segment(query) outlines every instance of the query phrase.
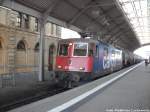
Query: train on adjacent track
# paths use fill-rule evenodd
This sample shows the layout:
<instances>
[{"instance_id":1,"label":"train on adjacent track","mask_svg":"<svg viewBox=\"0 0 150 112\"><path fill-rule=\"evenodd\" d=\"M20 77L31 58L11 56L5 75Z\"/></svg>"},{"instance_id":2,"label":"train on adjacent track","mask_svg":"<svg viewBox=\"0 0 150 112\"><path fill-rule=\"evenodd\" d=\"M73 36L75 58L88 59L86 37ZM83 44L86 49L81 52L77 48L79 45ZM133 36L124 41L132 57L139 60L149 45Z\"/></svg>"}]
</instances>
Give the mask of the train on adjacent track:
<instances>
[{"instance_id":1,"label":"train on adjacent track","mask_svg":"<svg viewBox=\"0 0 150 112\"><path fill-rule=\"evenodd\" d=\"M58 42L58 48L57 52L55 69L56 79L59 81L67 82L67 84L71 84L79 82L81 80L93 79L113 72L121 69L124 67L126 67L132 65L141 61L141 57L137 56L130 52L119 49L116 48L111 45L108 44L100 41L89 39L80 38L78 39L63 39Z\"/></svg>"}]
</instances>

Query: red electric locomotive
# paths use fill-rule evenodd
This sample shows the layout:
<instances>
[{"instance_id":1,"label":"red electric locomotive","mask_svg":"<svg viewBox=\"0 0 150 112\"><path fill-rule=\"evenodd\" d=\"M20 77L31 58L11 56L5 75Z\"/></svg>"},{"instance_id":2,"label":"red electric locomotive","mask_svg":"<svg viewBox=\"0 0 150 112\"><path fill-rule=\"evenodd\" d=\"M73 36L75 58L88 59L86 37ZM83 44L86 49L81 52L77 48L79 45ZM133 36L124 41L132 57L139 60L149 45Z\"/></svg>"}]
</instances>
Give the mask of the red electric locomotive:
<instances>
[{"instance_id":1,"label":"red electric locomotive","mask_svg":"<svg viewBox=\"0 0 150 112\"><path fill-rule=\"evenodd\" d=\"M61 84L60 82L63 82L63 86L65 85L68 87L78 83L81 79L86 80L84 79L89 79L99 77L113 72L119 70L123 67L125 67L134 64L134 60L135 60L132 53L123 51L112 46L106 43L90 39L85 39L81 38L79 39L63 39L58 42L58 46L56 59L56 63L55 70L56 78L59 82L59 84Z\"/></svg>"},{"instance_id":2,"label":"red electric locomotive","mask_svg":"<svg viewBox=\"0 0 150 112\"><path fill-rule=\"evenodd\" d=\"M87 39L62 39L64 40L60 40L58 44L58 52L56 58L56 64L55 71L57 79L62 80L68 81L66 80L68 79L69 81L73 81L77 82L81 79L90 76L91 71L92 73L93 65L93 52L95 48L95 45L96 41Z\"/></svg>"}]
</instances>

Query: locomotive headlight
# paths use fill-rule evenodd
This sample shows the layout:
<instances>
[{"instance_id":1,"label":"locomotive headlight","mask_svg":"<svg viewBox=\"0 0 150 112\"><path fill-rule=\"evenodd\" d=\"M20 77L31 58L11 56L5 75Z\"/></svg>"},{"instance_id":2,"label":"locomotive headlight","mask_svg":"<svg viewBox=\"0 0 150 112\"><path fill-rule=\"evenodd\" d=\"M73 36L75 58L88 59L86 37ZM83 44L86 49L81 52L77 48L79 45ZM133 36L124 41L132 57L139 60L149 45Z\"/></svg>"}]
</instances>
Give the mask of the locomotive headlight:
<instances>
[{"instance_id":1,"label":"locomotive headlight","mask_svg":"<svg viewBox=\"0 0 150 112\"><path fill-rule=\"evenodd\" d=\"M80 67L80 70L85 70L85 67Z\"/></svg>"},{"instance_id":2,"label":"locomotive headlight","mask_svg":"<svg viewBox=\"0 0 150 112\"><path fill-rule=\"evenodd\" d=\"M70 46L74 45L72 44L74 43L69 43Z\"/></svg>"},{"instance_id":3,"label":"locomotive headlight","mask_svg":"<svg viewBox=\"0 0 150 112\"><path fill-rule=\"evenodd\" d=\"M57 66L59 69L63 67L59 65Z\"/></svg>"}]
</instances>

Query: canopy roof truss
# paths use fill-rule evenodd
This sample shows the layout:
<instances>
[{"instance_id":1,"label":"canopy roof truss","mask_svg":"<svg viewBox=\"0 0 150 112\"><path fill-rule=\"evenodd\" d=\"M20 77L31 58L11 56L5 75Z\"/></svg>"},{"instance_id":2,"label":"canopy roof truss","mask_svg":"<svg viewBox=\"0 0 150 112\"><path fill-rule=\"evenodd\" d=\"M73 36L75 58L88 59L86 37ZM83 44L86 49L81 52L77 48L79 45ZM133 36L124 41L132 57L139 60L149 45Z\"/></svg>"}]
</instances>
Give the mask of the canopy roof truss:
<instances>
[{"instance_id":1,"label":"canopy roof truss","mask_svg":"<svg viewBox=\"0 0 150 112\"><path fill-rule=\"evenodd\" d=\"M135 31L138 38L141 44L142 45L150 43L150 31L148 27L149 27L148 24L150 23L149 16L149 10L147 6L147 0L119 0L122 7L131 23L134 30Z\"/></svg>"},{"instance_id":2,"label":"canopy roof truss","mask_svg":"<svg viewBox=\"0 0 150 112\"><path fill-rule=\"evenodd\" d=\"M46 21L50 21L59 25L75 30L79 32L91 32L102 33L103 35L100 39L102 40L129 50L132 51L141 46L136 36L135 31L132 26L130 22L131 21L126 15L126 11L123 11L122 8L125 4L132 3L133 7L134 5L135 4L128 0L124 1L112 0L1 0L0 3L4 6L12 9L18 11L34 16L42 20ZM137 15L139 23L137 27L141 26L141 22L140 24L141 18L138 17L144 17ZM134 12L138 13L136 8L134 8Z\"/></svg>"}]
</instances>

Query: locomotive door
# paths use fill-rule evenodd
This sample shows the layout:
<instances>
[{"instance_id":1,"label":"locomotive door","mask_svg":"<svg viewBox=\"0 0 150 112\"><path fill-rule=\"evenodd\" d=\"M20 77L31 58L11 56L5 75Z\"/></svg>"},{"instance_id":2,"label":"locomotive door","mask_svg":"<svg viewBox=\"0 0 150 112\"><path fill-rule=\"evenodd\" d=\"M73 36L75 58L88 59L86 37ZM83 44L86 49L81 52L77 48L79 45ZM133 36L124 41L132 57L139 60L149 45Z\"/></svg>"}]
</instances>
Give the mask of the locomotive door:
<instances>
[{"instance_id":1,"label":"locomotive door","mask_svg":"<svg viewBox=\"0 0 150 112\"><path fill-rule=\"evenodd\" d=\"M52 71L53 70L54 60L54 54L55 46L54 45L50 45L49 50L49 71Z\"/></svg>"},{"instance_id":2,"label":"locomotive door","mask_svg":"<svg viewBox=\"0 0 150 112\"><path fill-rule=\"evenodd\" d=\"M94 68L93 69L95 73L98 73L99 71L99 47L100 46L96 45L94 59L94 66L93 64Z\"/></svg>"}]
</instances>

